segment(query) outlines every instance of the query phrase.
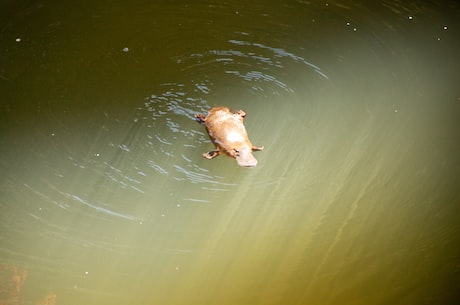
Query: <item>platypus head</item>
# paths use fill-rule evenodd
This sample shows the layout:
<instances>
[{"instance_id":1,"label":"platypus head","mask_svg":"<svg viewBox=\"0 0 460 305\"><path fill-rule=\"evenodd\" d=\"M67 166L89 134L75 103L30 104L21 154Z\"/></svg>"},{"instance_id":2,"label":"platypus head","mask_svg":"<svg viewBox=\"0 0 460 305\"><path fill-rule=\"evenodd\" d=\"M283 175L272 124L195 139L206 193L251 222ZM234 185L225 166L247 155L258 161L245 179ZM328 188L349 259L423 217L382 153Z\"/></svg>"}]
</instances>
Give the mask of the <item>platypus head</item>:
<instances>
[{"instance_id":1,"label":"platypus head","mask_svg":"<svg viewBox=\"0 0 460 305\"><path fill-rule=\"evenodd\" d=\"M244 148L242 149L233 149L232 153L231 154L236 160L239 166L248 167L254 167L257 165L257 161L255 157L254 157L252 153L252 149L248 148Z\"/></svg>"}]
</instances>

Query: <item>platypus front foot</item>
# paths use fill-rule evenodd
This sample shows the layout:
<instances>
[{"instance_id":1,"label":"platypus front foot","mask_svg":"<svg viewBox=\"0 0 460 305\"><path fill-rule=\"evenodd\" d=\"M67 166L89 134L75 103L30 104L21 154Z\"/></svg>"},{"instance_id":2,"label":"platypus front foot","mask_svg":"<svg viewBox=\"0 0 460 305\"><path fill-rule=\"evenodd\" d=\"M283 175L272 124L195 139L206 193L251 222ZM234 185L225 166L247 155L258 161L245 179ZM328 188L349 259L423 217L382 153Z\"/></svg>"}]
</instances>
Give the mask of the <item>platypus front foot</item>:
<instances>
[{"instance_id":1,"label":"platypus front foot","mask_svg":"<svg viewBox=\"0 0 460 305\"><path fill-rule=\"evenodd\" d=\"M210 151L202 154L203 157L207 159L212 159L218 156L220 152L217 150L213 150L215 151Z\"/></svg>"},{"instance_id":2,"label":"platypus front foot","mask_svg":"<svg viewBox=\"0 0 460 305\"><path fill-rule=\"evenodd\" d=\"M239 110L234 113L242 117L243 119L246 115L246 112L242 110Z\"/></svg>"},{"instance_id":3,"label":"platypus front foot","mask_svg":"<svg viewBox=\"0 0 460 305\"><path fill-rule=\"evenodd\" d=\"M195 117L196 121L200 123L204 123L205 122L205 118L207 118L202 114L196 114Z\"/></svg>"}]
</instances>

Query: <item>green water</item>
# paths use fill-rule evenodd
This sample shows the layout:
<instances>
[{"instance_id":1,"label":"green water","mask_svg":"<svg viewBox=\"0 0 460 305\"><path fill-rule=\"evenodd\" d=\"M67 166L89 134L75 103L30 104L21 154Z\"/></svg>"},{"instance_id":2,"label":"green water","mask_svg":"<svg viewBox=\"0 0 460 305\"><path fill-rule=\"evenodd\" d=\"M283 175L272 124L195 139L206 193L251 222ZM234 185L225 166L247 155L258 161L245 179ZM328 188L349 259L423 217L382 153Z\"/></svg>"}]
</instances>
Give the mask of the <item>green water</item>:
<instances>
[{"instance_id":1,"label":"green water","mask_svg":"<svg viewBox=\"0 0 460 305\"><path fill-rule=\"evenodd\" d=\"M56 294L56 304L342 304L456 304L460 280L459 250L460 174L460 6L452 1L439 4L429 1L408 4L395 1L369 2L269 1L192 2L172 1L110 1L67 3L55 1L8 1L0 6L0 259L2 284L11 280L12 265L28 273L14 300L0 299L1 304L35 304L50 294ZM240 168L231 158L202 159L201 154L213 148L203 127L192 119L216 104L247 111L245 123L252 142L266 148L255 154L259 164L253 169Z\"/></svg>"}]
</instances>

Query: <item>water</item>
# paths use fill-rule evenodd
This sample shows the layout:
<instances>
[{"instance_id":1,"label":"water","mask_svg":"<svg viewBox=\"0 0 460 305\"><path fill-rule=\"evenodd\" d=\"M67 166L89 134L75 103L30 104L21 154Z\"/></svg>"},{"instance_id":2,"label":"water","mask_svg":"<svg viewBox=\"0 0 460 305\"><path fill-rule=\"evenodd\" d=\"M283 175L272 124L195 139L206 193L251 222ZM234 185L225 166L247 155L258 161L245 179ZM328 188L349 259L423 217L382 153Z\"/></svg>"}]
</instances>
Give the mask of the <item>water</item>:
<instances>
[{"instance_id":1,"label":"water","mask_svg":"<svg viewBox=\"0 0 460 305\"><path fill-rule=\"evenodd\" d=\"M10 304L273 304L456 304L459 281L460 144L459 37L460 6L453 1L440 4L428 1L410 4L390 0L376 3L300 1L244 2L176 2L115 1L64 3L23 1L17 4L7 0L0 8L0 157L0 276L2 303ZM266 147L255 155L259 162L255 169L239 168L231 158L202 159L201 154L213 148L203 128L192 118L217 104L247 111L245 122L252 143Z\"/></svg>"}]
</instances>

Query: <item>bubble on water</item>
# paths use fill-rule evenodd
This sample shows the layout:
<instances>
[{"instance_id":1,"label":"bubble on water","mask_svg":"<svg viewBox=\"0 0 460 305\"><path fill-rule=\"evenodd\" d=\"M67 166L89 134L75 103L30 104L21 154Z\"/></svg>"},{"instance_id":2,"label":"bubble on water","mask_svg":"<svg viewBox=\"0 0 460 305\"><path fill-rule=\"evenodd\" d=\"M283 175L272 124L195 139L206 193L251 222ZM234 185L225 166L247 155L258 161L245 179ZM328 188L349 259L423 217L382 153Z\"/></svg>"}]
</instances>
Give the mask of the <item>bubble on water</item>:
<instances>
[{"instance_id":1,"label":"bubble on water","mask_svg":"<svg viewBox=\"0 0 460 305\"><path fill-rule=\"evenodd\" d=\"M448 28L449 27L445 26L444 25L443 30L447 30Z\"/></svg>"},{"instance_id":2,"label":"bubble on water","mask_svg":"<svg viewBox=\"0 0 460 305\"><path fill-rule=\"evenodd\" d=\"M21 42L21 37L20 39L19 37L14 40L17 42Z\"/></svg>"},{"instance_id":3,"label":"bubble on water","mask_svg":"<svg viewBox=\"0 0 460 305\"><path fill-rule=\"evenodd\" d=\"M124 151L129 152L130 150L128 146L124 144L120 144L119 147L120 149Z\"/></svg>"}]
</instances>

